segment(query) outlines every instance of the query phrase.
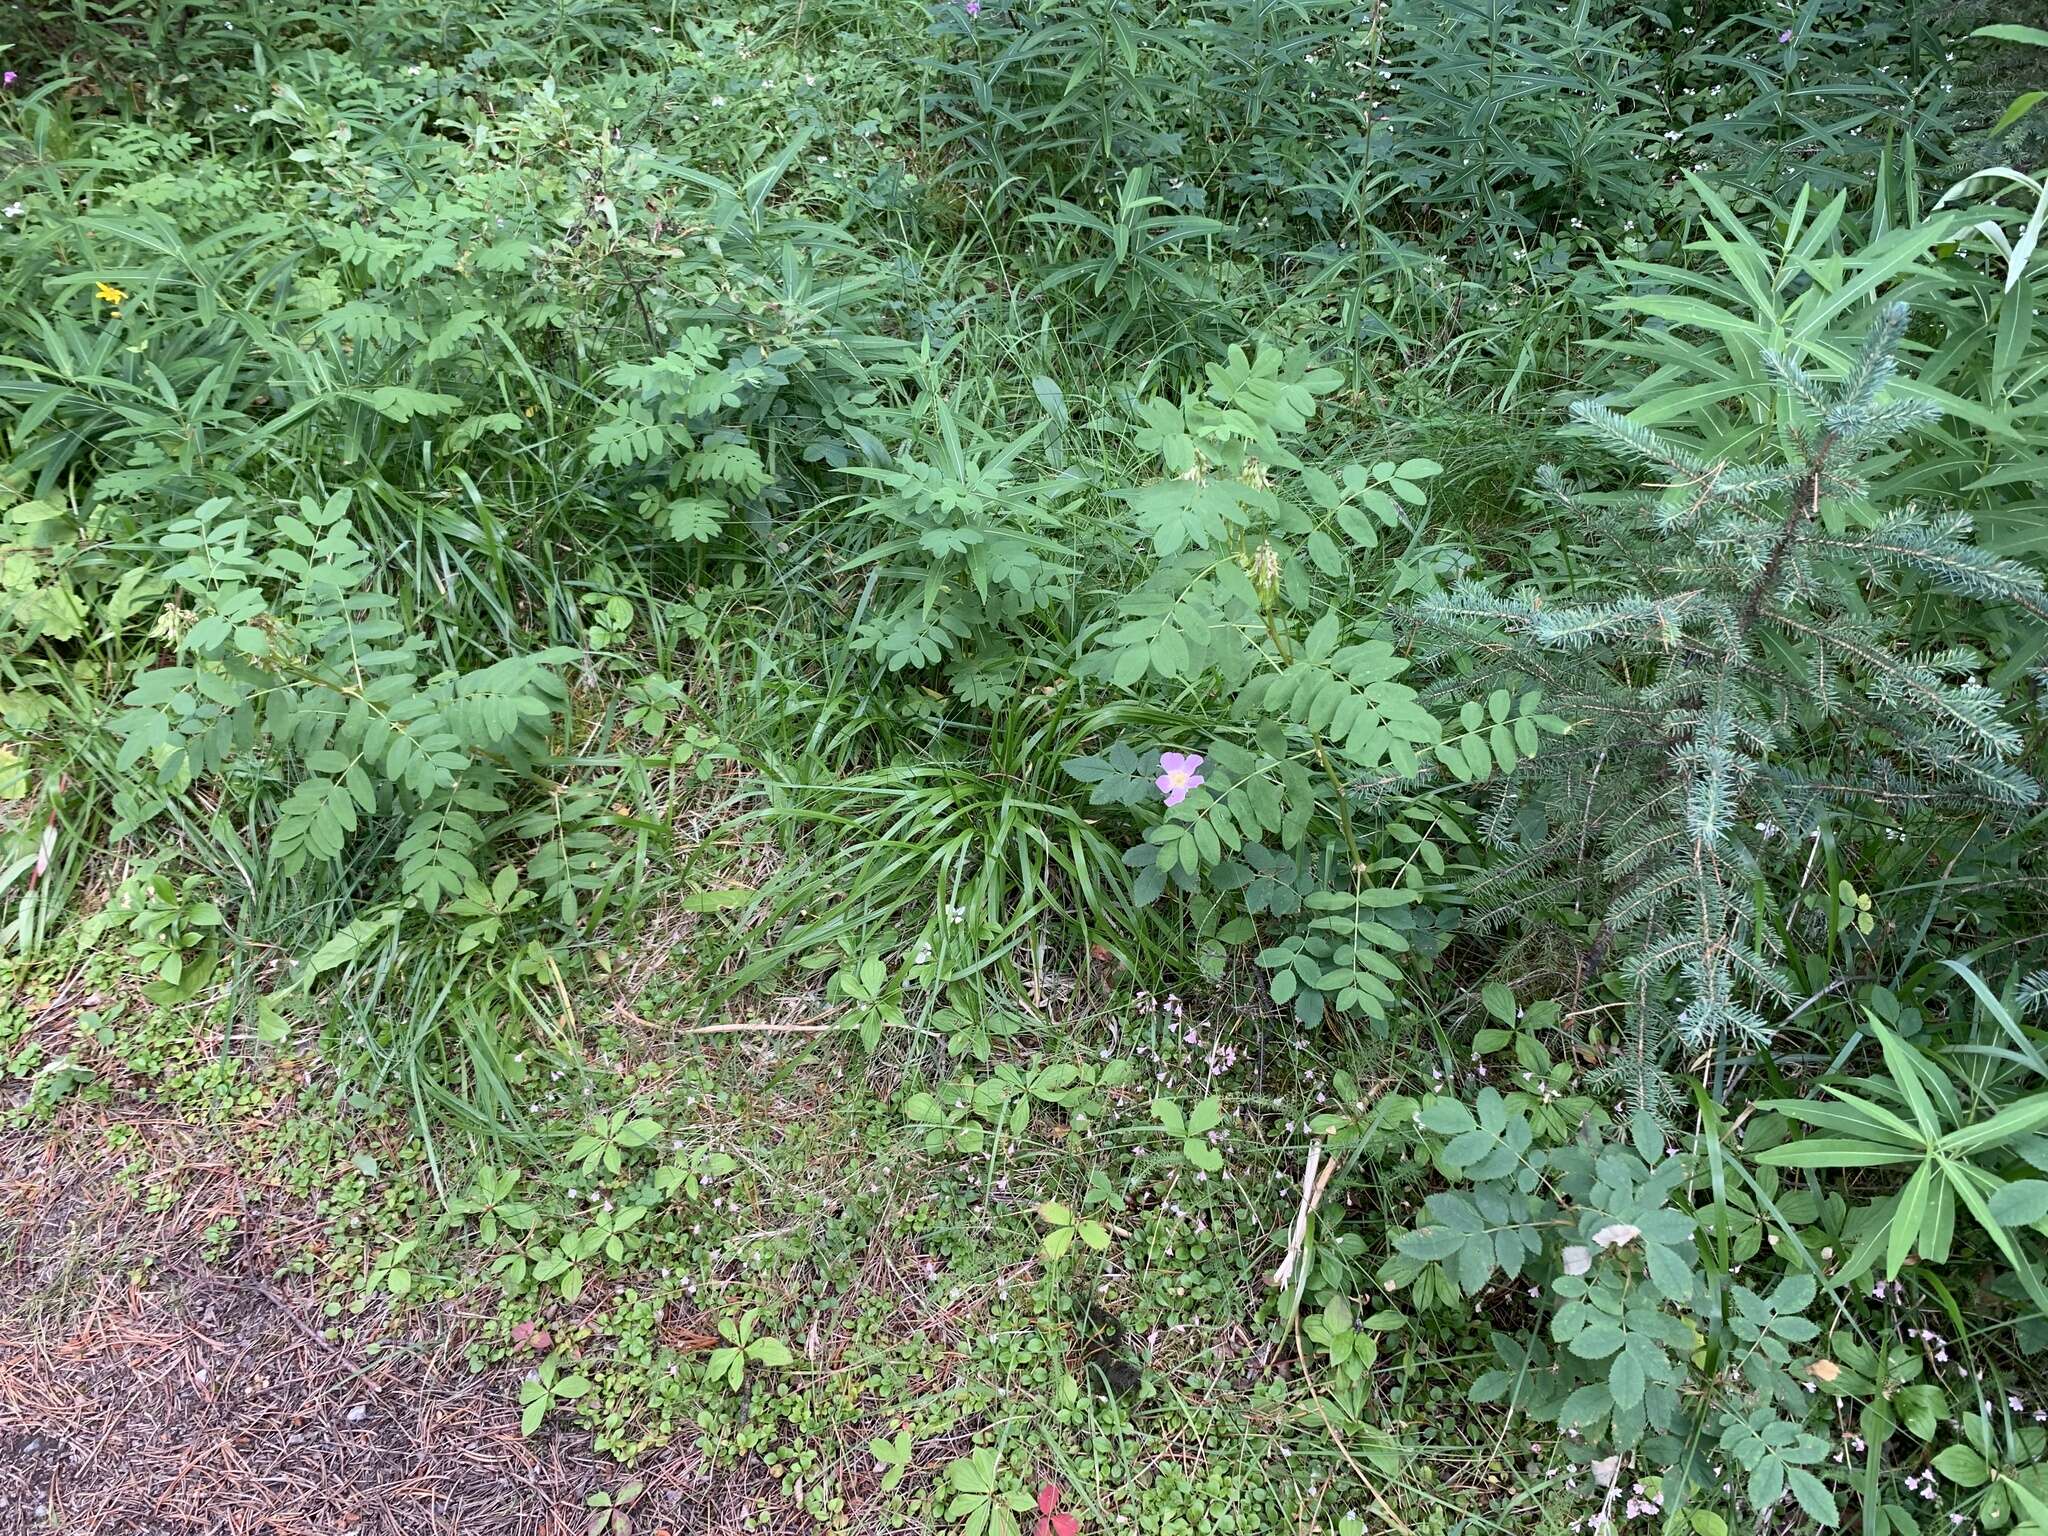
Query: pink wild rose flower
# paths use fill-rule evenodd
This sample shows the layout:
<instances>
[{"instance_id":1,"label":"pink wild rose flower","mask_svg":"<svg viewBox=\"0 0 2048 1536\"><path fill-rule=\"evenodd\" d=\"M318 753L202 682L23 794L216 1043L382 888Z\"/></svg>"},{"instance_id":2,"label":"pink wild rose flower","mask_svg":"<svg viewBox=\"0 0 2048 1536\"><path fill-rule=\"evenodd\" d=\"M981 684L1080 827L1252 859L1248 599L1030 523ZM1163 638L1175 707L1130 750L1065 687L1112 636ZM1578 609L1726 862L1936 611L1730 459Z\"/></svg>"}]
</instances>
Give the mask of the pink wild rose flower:
<instances>
[{"instance_id":1,"label":"pink wild rose flower","mask_svg":"<svg viewBox=\"0 0 2048 1536\"><path fill-rule=\"evenodd\" d=\"M1162 754L1160 766L1162 771L1155 781L1164 798L1165 806L1172 807L1179 805L1190 791L1203 785L1205 781L1198 771L1205 760L1201 755L1167 752Z\"/></svg>"}]
</instances>

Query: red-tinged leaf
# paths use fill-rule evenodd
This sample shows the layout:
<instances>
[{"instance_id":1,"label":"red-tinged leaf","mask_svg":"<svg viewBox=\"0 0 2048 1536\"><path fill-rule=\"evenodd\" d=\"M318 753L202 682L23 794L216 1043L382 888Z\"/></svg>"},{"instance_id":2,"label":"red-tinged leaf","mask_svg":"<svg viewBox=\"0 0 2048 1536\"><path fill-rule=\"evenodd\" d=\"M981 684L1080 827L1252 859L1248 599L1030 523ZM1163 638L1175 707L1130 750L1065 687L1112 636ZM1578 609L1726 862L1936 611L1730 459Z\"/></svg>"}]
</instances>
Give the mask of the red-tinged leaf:
<instances>
[{"instance_id":1,"label":"red-tinged leaf","mask_svg":"<svg viewBox=\"0 0 2048 1536\"><path fill-rule=\"evenodd\" d=\"M1048 1483L1041 1486L1036 1497L1037 1510L1044 1515L1050 1515L1058 1506L1062 1496L1059 1488L1055 1485Z\"/></svg>"},{"instance_id":2,"label":"red-tinged leaf","mask_svg":"<svg viewBox=\"0 0 2048 1536\"><path fill-rule=\"evenodd\" d=\"M1079 1529L1078 1519L1072 1514L1059 1513L1051 1516L1049 1521L1051 1536L1075 1536Z\"/></svg>"}]
</instances>

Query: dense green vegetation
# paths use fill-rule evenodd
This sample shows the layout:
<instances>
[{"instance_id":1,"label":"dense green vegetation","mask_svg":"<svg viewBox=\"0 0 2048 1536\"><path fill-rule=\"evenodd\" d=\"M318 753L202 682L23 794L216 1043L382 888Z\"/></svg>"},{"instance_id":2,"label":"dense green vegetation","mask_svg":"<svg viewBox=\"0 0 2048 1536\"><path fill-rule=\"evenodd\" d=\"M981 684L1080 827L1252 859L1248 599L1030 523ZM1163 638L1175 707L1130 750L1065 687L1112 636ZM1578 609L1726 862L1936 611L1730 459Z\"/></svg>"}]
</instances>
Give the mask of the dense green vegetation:
<instances>
[{"instance_id":1,"label":"dense green vegetation","mask_svg":"<svg viewBox=\"0 0 2048 1536\"><path fill-rule=\"evenodd\" d=\"M622 3L31 2L0 27L0 513L0 965L9 1134L81 1134L89 1110L138 1096L231 1129L246 1159L317 1203L324 1239L289 1257L352 1347L464 1297L493 1314L470 1348L539 1434L587 1432L624 1462L679 1444L760 1485L760 1529L1533 1532L2048 1531L2047 763L2048 330L2039 317L2048 34L1985 7L1304 0ZM100 1003L56 1036L35 1002L81 974Z\"/></svg>"}]
</instances>

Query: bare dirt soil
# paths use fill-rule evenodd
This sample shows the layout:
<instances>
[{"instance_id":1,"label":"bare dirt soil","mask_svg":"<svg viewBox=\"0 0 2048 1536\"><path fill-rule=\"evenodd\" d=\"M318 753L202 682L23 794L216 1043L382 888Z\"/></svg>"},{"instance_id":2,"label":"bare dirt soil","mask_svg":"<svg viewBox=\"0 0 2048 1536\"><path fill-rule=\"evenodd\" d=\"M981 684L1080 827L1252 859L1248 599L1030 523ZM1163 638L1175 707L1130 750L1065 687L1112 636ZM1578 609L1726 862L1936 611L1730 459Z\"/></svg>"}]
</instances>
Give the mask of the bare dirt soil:
<instances>
[{"instance_id":1,"label":"bare dirt soil","mask_svg":"<svg viewBox=\"0 0 2048 1536\"><path fill-rule=\"evenodd\" d=\"M449 1314L434 1336L386 1336L375 1351L327 1341L310 1284L275 1276L280 1252L313 1227L310 1210L246 1186L220 1130L178 1122L140 1106L69 1105L46 1130L0 1132L0 1533L60 1532L91 1536L243 1536L539 1536L586 1531L586 1495L641 1476L648 1489L632 1510L635 1533L736 1530L751 1500L729 1483L717 1488L698 1458L678 1447L628 1474L576 1435L546 1430L529 1440L518 1433L516 1385L502 1372L473 1376L463 1363L465 1336L477 1320ZM159 1182L120 1178L120 1167L142 1146L153 1169L178 1169L174 1200ZM232 1214L239 1234L228 1250L206 1240L208 1226ZM109 1128L123 1144L121 1157L107 1153Z\"/></svg>"}]
</instances>

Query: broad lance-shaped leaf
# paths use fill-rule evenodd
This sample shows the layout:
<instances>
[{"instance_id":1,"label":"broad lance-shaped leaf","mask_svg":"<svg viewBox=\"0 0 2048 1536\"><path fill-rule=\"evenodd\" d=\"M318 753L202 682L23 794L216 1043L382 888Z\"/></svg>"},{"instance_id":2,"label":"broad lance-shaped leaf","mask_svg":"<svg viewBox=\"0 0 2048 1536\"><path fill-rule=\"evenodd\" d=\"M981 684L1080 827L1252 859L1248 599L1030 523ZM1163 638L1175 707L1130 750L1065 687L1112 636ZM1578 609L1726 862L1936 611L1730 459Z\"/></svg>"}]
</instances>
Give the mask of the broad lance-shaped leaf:
<instances>
[{"instance_id":1,"label":"broad lance-shaped leaf","mask_svg":"<svg viewBox=\"0 0 2048 1536\"><path fill-rule=\"evenodd\" d=\"M1925 1154L1917 1149L1846 1138L1807 1138L1758 1153L1755 1160L1764 1166L1824 1169L1884 1166L1920 1160Z\"/></svg>"},{"instance_id":2,"label":"broad lance-shaped leaf","mask_svg":"<svg viewBox=\"0 0 2048 1536\"><path fill-rule=\"evenodd\" d=\"M1893 1082L1905 1098L1924 1142L1933 1142L1941 1133L1942 1116L1937 1113L1932 1093L1941 1093L1950 1121L1959 1118L1953 1089L1923 1057L1882 1024L1872 1019L1869 1026L1878 1039Z\"/></svg>"},{"instance_id":3,"label":"broad lance-shaped leaf","mask_svg":"<svg viewBox=\"0 0 2048 1536\"><path fill-rule=\"evenodd\" d=\"M1822 1089L1839 1101L1833 1104L1800 1099L1774 1099L1759 1101L1759 1108L1787 1115L1822 1129L1841 1132L1853 1138L1883 1143L1895 1142L1904 1147L1918 1149L1924 1146L1923 1138L1912 1126L1881 1106L1829 1084L1822 1084Z\"/></svg>"},{"instance_id":4,"label":"broad lance-shaped leaf","mask_svg":"<svg viewBox=\"0 0 2048 1536\"><path fill-rule=\"evenodd\" d=\"M2008 1145L2048 1124L2048 1092L2035 1094L2002 1110L1986 1120L1951 1131L1941 1138L1940 1149L1949 1155L1966 1156Z\"/></svg>"}]
</instances>

